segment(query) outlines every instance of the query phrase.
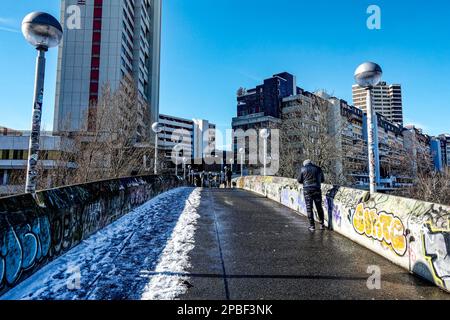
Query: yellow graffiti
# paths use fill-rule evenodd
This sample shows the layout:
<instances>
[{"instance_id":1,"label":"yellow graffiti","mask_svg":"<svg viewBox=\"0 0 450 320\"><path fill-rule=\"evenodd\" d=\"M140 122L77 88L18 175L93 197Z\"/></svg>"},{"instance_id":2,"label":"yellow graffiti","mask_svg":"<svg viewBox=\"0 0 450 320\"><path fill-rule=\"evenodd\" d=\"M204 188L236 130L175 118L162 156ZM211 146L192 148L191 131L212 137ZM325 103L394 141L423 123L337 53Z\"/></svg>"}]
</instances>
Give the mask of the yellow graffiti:
<instances>
[{"instance_id":1,"label":"yellow graffiti","mask_svg":"<svg viewBox=\"0 0 450 320\"><path fill-rule=\"evenodd\" d=\"M353 216L353 227L358 234L363 235L381 242L382 244L392 248L396 254L402 256L406 253L407 247L407 241L403 224L400 219L391 214L383 213L385 212L377 213L377 209L365 209L363 204L359 204L356 209L355 213Z\"/></svg>"}]
</instances>

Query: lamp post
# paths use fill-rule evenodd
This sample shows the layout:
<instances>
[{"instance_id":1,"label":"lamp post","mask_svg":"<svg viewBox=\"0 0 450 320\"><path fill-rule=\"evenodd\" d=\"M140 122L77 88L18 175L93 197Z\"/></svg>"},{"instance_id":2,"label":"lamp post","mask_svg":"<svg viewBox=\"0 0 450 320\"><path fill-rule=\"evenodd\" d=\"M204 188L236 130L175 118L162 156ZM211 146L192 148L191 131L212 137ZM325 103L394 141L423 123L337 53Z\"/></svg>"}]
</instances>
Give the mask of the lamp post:
<instances>
[{"instance_id":1,"label":"lamp post","mask_svg":"<svg viewBox=\"0 0 450 320\"><path fill-rule=\"evenodd\" d=\"M263 140L264 146L264 158L263 160L264 164L264 168L263 175L266 176L267 158L267 140L270 135L269 131L267 129L264 129L260 130L260 136Z\"/></svg>"},{"instance_id":2,"label":"lamp post","mask_svg":"<svg viewBox=\"0 0 450 320\"><path fill-rule=\"evenodd\" d=\"M157 175L157 168L158 150L158 134L163 130L158 122L154 122L152 126L152 130L155 134L155 151L154 158L155 156L154 163L154 174Z\"/></svg>"},{"instance_id":3,"label":"lamp post","mask_svg":"<svg viewBox=\"0 0 450 320\"><path fill-rule=\"evenodd\" d=\"M182 158L183 164L183 178L186 179L186 168L187 158L185 157Z\"/></svg>"},{"instance_id":4,"label":"lamp post","mask_svg":"<svg viewBox=\"0 0 450 320\"><path fill-rule=\"evenodd\" d=\"M192 172L191 167L192 169L191 165L188 165L188 171L189 181L191 184L191 177L192 173L191 170Z\"/></svg>"},{"instance_id":5,"label":"lamp post","mask_svg":"<svg viewBox=\"0 0 450 320\"><path fill-rule=\"evenodd\" d=\"M26 40L37 49L38 53L36 64L36 68L34 94L32 116L32 124L29 147L27 171L25 192L33 194L36 192L37 178L37 164L39 156L40 144L40 136L42 112L44 90L45 70L45 66L46 62L45 55L49 48L58 46L61 41L63 35L63 31L61 26L57 19L47 13L39 12L34 12L27 15L22 22L22 32Z\"/></svg>"},{"instance_id":6,"label":"lamp post","mask_svg":"<svg viewBox=\"0 0 450 320\"><path fill-rule=\"evenodd\" d=\"M143 158L143 163L144 171L148 171L147 166L147 155L144 155Z\"/></svg>"},{"instance_id":7,"label":"lamp post","mask_svg":"<svg viewBox=\"0 0 450 320\"><path fill-rule=\"evenodd\" d=\"M382 75L382 69L378 64L371 62L365 62L358 67L355 72L355 82L361 87L366 89L367 93L367 103L366 101L367 109L368 137L368 147L369 169L369 177L370 193L373 194L377 191L376 175L375 173L376 169L375 148L375 143L379 143L374 138L374 122L373 124L374 114L372 104L372 88L380 82Z\"/></svg>"},{"instance_id":8,"label":"lamp post","mask_svg":"<svg viewBox=\"0 0 450 320\"><path fill-rule=\"evenodd\" d=\"M181 152L182 147L180 145L176 145L174 148L175 154L175 175L178 176L178 169L179 155L180 150Z\"/></svg>"},{"instance_id":9,"label":"lamp post","mask_svg":"<svg viewBox=\"0 0 450 320\"><path fill-rule=\"evenodd\" d=\"M244 156L245 150L244 148L240 148L239 151L240 156L241 160L241 177L243 177L243 172Z\"/></svg>"}]
</instances>

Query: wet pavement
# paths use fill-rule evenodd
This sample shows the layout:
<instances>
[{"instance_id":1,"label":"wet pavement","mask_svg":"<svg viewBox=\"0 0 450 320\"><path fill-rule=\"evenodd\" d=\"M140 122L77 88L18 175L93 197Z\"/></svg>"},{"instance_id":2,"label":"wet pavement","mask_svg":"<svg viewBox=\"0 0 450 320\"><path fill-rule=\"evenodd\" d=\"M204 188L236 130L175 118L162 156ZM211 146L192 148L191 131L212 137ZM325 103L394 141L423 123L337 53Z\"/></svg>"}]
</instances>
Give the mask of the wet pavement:
<instances>
[{"instance_id":1,"label":"wet pavement","mask_svg":"<svg viewBox=\"0 0 450 320\"><path fill-rule=\"evenodd\" d=\"M203 189L201 193L200 216L195 236L195 248L190 252L191 264L189 271L189 290L180 298L188 300L217 299L276 299L399 299L403 300L418 299L450 299L450 295L431 284L414 276L375 253L334 232L324 231L309 232L307 219L282 205L250 192L239 190ZM370 266L377 266L381 272L381 289L370 290L367 284L372 272L368 273Z\"/></svg>"}]
</instances>

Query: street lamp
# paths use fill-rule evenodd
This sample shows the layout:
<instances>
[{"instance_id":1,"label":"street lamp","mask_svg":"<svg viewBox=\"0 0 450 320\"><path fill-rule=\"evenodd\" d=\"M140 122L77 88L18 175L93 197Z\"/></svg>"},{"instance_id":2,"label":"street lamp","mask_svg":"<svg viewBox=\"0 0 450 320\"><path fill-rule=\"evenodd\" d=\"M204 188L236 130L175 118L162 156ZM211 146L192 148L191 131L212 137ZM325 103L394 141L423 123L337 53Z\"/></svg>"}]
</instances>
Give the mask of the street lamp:
<instances>
[{"instance_id":1,"label":"street lamp","mask_svg":"<svg viewBox=\"0 0 450 320\"><path fill-rule=\"evenodd\" d=\"M181 152L182 147L180 145L176 145L174 148L175 154L176 152L175 161L175 175L178 176L178 170L179 154L180 150Z\"/></svg>"},{"instance_id":2,"label":"street lamp","mask_svg":"<svg viewBox=\"0 0 450 320\"><path fill-rule=\"evenodd\" d=\"M28 162L25 192L33 194L36 192L37 178L37 164L39 156L40 144L40 136L42 112L44 90L45 70L46 59L45 58L45 53L50 48L58 46L61 41L63 35L63 31L61 26L57 19L47 13L39 12L34 12L27 15L22 22L22 33L27 41L38 50L38 54L36 63L35 83L32 116L32 126L29 145Z\"/></svg>"},{"instance_id":3,"label":"street lamp","mask_svg":"<svg viewBox=\"0 0 450 320\"><path fill-rule=\"evenodd\" d=\"M376 160L375 157L375 143L379 143L374 140L374 126L373 121L374 115L372 105L372 94L371 90L374 86L378 85L381 80L382 74L382 69L378 64L371 62L365 62L358 67L355 72L355 82L361 87L366 89L367 93L366 103L367 105L368 138L368 146L369 168L369 175L370 193L373 194L377 191L377 187L375 173Z\"/></svg>"},{"instance_id":4,"label":"street lamp","mask_svg":"<svg viewBox=\"0 0 450 320\"><path fill-rule=\"evenodd\" d=\"M245 150L244 148L240 148L239 151L240 156L241 154L241 177L243 177L243 172L244 156Z\"/></svg>"},{"instance_id":5,"label":"street lamp","mask_svg":"<svg viewBox=\"0 0 450 320\"><path fill-rule=\"evenodd\" d=\"M186 179L186 168L187 158L185 157L184 156L182 160L183 162L183 178Z\"/></svg>"},{"instance_id":6,"label":"street lamp","mask_svg":"<svg viewBox=\"0 0 450 320\"><path fill-rule=\"evenodd\" d=\"M157 175L157 168L158 150L158 135L162 130L162 128L158 122L154 122L152 126L152 130L155 134L155 153L154 158L155 156L154 165L154 174Z\"/></svg>"},{"instance_id":7,"label":"street lamp","mask_svg":"<svg viewBox=\"0 0 450 320\"><path fill-rule=\"evenodd\" d=\"M261 129L259 135L260 133L260 137L264 140L264 170L263 175L266 176L267 158L267 140L270 135L268 129Z\"/></svg>"}]
</instances>

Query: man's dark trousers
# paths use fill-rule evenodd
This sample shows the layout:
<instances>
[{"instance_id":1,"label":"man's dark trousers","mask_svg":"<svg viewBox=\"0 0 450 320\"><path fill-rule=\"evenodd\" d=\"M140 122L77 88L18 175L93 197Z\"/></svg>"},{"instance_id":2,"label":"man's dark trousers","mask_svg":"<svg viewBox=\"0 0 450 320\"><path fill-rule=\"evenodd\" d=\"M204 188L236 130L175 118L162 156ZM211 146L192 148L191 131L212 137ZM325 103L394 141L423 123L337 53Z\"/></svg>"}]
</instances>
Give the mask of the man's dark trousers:
<instances>
[{"instance_id":1,"label":"man's dark trousers","mask_svg":"<svg viewBox=\"0 0 450 320\"><path fill-rule=\"evenodd\" d=\"M310 226L315 226L315 221L314 217L313 204L315 203L316 208L319 216L320 223L323 224L324 222L324 213L322 205L322 194L320 189L318 190L304 190L304 195L306 206L309 222L310 220Z\"/></svg>"}]
</instances>

